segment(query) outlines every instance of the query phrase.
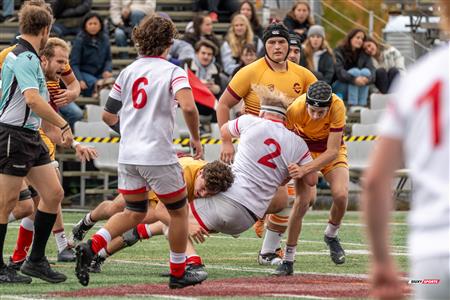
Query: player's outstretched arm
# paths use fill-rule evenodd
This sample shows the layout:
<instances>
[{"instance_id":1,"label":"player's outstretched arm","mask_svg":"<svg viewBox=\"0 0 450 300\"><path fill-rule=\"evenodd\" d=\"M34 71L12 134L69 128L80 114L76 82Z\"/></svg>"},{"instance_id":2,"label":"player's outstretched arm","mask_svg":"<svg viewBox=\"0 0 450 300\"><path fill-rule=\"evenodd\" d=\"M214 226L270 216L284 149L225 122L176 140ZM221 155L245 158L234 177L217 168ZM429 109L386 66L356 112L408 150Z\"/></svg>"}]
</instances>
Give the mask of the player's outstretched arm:
<instances>
[{"instance_id":1,"label":"player's outstretched arm","mask_svg":"<svg viewBox=\"0 0 450 300\"><path fill-rule=\"evenodd\" d=\"M198 159L203 156L203 150L200 142L199 127L199 115L193 96L191 89L185 88L178 91L175 96L183 112L183 115L187 126L190 132L191 138L191 145L195 152L194 158Z\"/></svg>"}]
</instances>

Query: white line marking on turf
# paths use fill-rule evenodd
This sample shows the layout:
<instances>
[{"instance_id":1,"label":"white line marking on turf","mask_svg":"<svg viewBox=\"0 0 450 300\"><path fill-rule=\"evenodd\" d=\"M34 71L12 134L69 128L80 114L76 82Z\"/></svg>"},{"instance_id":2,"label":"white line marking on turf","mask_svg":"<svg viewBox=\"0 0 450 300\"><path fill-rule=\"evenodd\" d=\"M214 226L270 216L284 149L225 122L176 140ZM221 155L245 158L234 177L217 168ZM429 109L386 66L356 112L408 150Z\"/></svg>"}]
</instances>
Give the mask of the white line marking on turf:
<instances>
[{"instance_id":1,"label":"white line marking on turf","mask_svg":"<svg viewBox=\"0 0 450 300\"><path fill-rule=\"evenodd\" d=\"M274 269L262 268L238 267L232 267L220 265L208 265L207 268L210 269L214 269L231 271L259 273L270 274L274 271ZM329 273L307 272L296 272L296 274L315 275L335 276L340 277L350 277L362 279L367 279L369 275L363 274L345 274L347 273L341 274ZM141 261L133 261L117 259L110 259L109 261L113 262L129 264L134 264L150 266L165 267L167 268L169 266L167 264L159 263L153 263L145 261L139 260Z\"/></svg>"},{"instance_id":2,"label":"white line marking on turf","mask_svg":"<svg viewBox=\"0 0 450 300\"><path fill-rule=\"evenodd\" d=\"M13 295L2 295L4 296L0 296L0 299L18 300L45 300L44 298L40 298L28 297Z\"/></svg>"},{"instance_id":3,"label":"white line marking on turf","mask_svg":"<svg viewBox=\"0 0 450 300\"><path fill-rule=\"evenodd\" d=\"M297 250L296 255L320 255L329 256L329 251L327 250L322 250L320 251L298 251ZM355 255L369 255L373 254L370 251L366 250L350 250L346 249L345 252L346 254ZM392 252L391 255L398 256L408 256L408 253L402 252ZM255 256L255 252L245 252L241 254L243 255L250 256Z\"/></svg>"},{"instance_id":4,"label":"white line marking on turf","mask_svg":"<svg viewBox=\"0 0 450 300\"><path fill-rule=\"evenodd\" d=\"M334 299L336 298L323 297L313 296L305 295L287 294L264 294L264 296L282 297L296 298L305 299L325 299L327 300Z\"/></svg>"},{"instance_id":5,"label":"white line marking on turf","mask_svg":"<svg viewBox=\"0 0 450 300\"><path fill-rule=\"evenodd\" d=\"M368 247L368 244L341 242L342 245L356 246L363 247ZM230 236L218 235L211 235L210 238L225 239L237 239L235 238ZM311 243L326 244L322 241L320 241L304 240L300 239L299 242L300 243ZM262 241L262 239L261 238L243 237L238 237L239 240L258 240ZM407 249L407 247L405 246L391 246L394 248L402 248Z\"/></svg>"},{"instance_id":6,"label":"white line marking on turf","mask_svg":"<svg viewBox=\"0 0 450 300\"><path fill-rule=\"evenodd\" d=\"M142 296L149 297L161 298L170 299L187 300L196 300L199 298L189 297L179 296L165 295L155 294L151 294L149 295L144 295ZM129 295L132 296L137 296L135 295Z\"/></svg>"}]
</instances>

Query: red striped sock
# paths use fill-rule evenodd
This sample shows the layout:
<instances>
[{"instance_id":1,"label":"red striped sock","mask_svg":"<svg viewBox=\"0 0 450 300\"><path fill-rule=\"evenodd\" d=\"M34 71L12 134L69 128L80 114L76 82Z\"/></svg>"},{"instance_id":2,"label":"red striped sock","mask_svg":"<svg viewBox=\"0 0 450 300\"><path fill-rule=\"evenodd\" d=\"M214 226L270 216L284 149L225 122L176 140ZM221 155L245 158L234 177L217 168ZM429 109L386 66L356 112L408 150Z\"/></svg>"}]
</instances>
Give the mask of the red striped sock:
<instances>
[{"instance_id":1,"label":"red striped sock","mask_svg":"<svg viewBox=\"0 0 450 300\"><path fill-rule=\"evenodd\" d=\"M188 266L189 264L196 265L203 265L203 263L201 257L197 255L192 255L187 258L186 263Z\"/></svg>"},{"instance_id":2,"label":"red striped sock","mask_svg":"<svg viewBox=\"0 0 450 300\"><path fill-rule=\"evenodd\" d=\"M26 257L29 249L32 243L34 231L31 231L26 229L22 226L20 226L15 249L13 253L12 258L13 262L18 262L23 261Z\"/></svg>"},{"instance_id":3,"label":"red striped sock","mask_svg":"<svg viewBox=\"0 0 450 300\"><path fill-rule=\"evenodd\" d=\"M107 242L105 238L102 236L98 234L94 234L91 239L92 242L91 247L95 255L96 254L101 250L101 249L106 247L107 246Z\"/></svg>"},{"instance_id":4,"label":"red striped sock","mask_svg":"<svg viewBox=\"0 0 450 300\"><path fill-rule=\"evenodd\" d=\"M146 224L138 224L136 228L140 238L143 239L149 239L150 237L147 231Z\"/></svg>"},{"instance_id":5,"label":"red striped sock","mask_svg":"<svg viewBox=\"0 0 450 300\"><path fill-rule=\"evenodd\" d=\"M174 263L170 262L170 274L175 277L179 278L183 277L183 276L185 272L186 262L182 263Z\"/></svg>"}]
</instances>

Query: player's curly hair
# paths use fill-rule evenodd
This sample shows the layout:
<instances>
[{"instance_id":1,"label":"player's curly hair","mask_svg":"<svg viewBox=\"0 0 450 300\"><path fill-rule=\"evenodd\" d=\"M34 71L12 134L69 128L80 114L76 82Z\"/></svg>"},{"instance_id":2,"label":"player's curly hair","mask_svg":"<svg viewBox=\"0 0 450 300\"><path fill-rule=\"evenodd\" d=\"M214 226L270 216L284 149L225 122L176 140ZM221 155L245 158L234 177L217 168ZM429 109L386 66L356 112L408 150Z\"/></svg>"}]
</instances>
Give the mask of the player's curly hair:
<instances>
[{"instance_id":1,"label":"player's curly hair","mask_svg":"<svg viewBox=\"0 0 450 300\"><path fill-rule=\"evenodd\" d=\"M234 181L234 176L230 167L230 166L222 162L216 160L208 163L202 168L203 172L203 176L205 181L205 186L208 191L221 192L228 190L231 186Z\"/></svg>"},{"instance_id":2,"label":"player's curly hair","mask_svg":"<svg viewBox=\"0 0 450 300\"><path fill-rule=\"evenodd\" d=\"M154 14L144 18L133 30L132 34L132 38L137 48L140 55L151 56L159 56L163 54L165 50L173 44L173 40L177 32L175 27L172 21Z\"/></svg>"},{"instance_id":3,"label":"player's curly hair","mask_svg":"<svg viewBox=\"0 0 450 300\"><path fill-rule=\"evenodd\" d=\"M293 99L288 97L283 93L276 89L272 90L267 87L263 85L260 85L252 84L252 88L260 99L261 105L279 107L285 109L293 102Z\"/></svg>"}]
</instances>

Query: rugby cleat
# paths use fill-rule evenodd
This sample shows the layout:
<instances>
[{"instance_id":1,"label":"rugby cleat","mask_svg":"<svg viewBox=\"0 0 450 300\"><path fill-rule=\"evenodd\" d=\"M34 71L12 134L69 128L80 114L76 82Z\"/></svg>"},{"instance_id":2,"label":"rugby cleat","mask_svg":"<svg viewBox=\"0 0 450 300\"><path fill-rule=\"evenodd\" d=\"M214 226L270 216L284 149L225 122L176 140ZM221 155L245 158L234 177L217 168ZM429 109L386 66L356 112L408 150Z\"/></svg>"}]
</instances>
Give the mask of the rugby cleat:
<instances>
[{"instance_id":1,"label":"rugby cleat","mask_svg":"<svg viewBox=\"0 0 450 300\"><path fill-rule=\"evenodd\" d=\"M101 268L104 263L106 259L106 258L96 255L93 260L90 266L89 267L89 272L94 273L99 273L101 272Z\"/></svg>"},{"instance_id":2,"label":"rugby cleat","mask_svg":"<svg viewBox=\"0 0 450 300\"><path fill-rule=\"evenodd\" d=\"M261 254L261 252L259 252L258 257L258 263L261 265L270 265L277 266L281 264L283 260L282 261L284 251L280 248L278 248L275 253L269 253Z\"/></svg>"},{"instance_id":3,"label":"rugby cleat","mask_svg":"<svg viewBox=\"0 0 450 300\"><path fill-rule=\"evenodd\" d=\"M280 276L289 276L293 275L294 271L293 266L294 263L289 261L283 261L276 269L273 273L273 275Z\"/></svg>"},{"instance_id":4,"label":"rugby cleat","mask_svg":"<svg viewBox=\"0 0 450 300\"><path fill-rule=\"evenodd\" d=\"M172 289L180 289L189 286L193 286L197 284L202 283L207 277L206 271L203 273L198 273L193 270L186 270L182 277L177 277L170 275L169 284L169 288Z\"/></svg>"},{"instance_id":5,"label":"rugby cleat","mask_svg":"<svg viewBox=\"0 0 450 300\"><path fill-rule=\"evenodd\" d=\"M81 242L83 242L82 241L87 233L94 225L86 225L84 221L85 216L84 218L79 221L73 228L72 230L73 242L77 244Z\"/></svg>"},{"instance_id":6,"label":"rugby cleat","mask_svg":"<svg viewBox=\"0 0 450 300\"><path fill-rule=\"evenodd\" d=\"M345 252L341 245L338 237L335 237L335 238L324 235L324 240L327 245L329 248L332 261L336 264L341 264L345 263Z\"/></svg>"},{"instance_id":7,"label":"rugby cleat","mask_svg":"<svg viewBox=\"0 0 450 300\"><path fill-rule=\"evenodd\" d=\"M79 281L83 286L87 286L89 283L89 267L90 267L94 257L94 254L91 248L91 242L93 241L89 240L85 243L79 244L76 248L76 265L75 272L77 277Z\"/></svg>"},{"instance_id":8,"label":"rugby cleat","mask_svg":"<svg viewBox=\"0 0 450 300\"><path fill-rule=\"evenodd\" d=\"M23 275L17 273L16 269L10 266L3 265L0 269L0 284L5 283L22 283L29 284L32 282L32 278L27 276L23 276Z\"/></svg>"},{"instance_id":9,"label":"rugby cleat","mask_svg":"<svg viewBox=\"0 0 450 300\"><path fill-rule=\"evenodd\" d=\"M66 275L63 274L52 269L46 257L45 256L41 258L41 260L36 262L32 262L29 258L25 261L21 267L20 271L24 274L29 276L36 277L45 281L52 283L58 283L66 281L67 279Z\"/></svg>"}]
</instances>

